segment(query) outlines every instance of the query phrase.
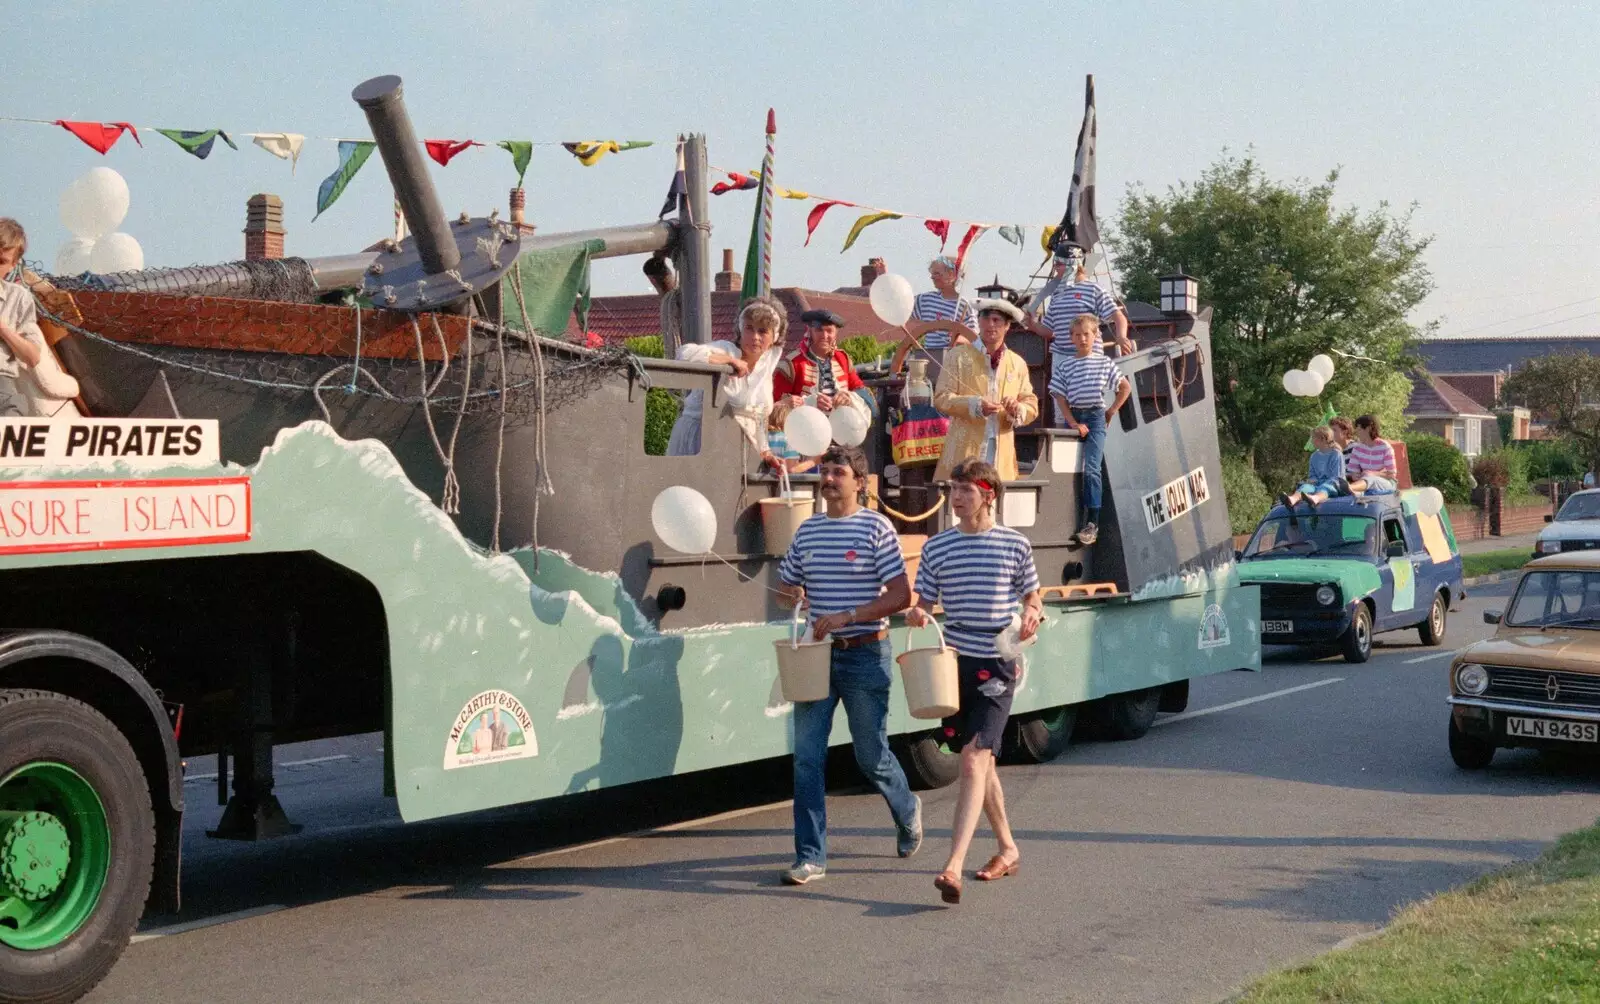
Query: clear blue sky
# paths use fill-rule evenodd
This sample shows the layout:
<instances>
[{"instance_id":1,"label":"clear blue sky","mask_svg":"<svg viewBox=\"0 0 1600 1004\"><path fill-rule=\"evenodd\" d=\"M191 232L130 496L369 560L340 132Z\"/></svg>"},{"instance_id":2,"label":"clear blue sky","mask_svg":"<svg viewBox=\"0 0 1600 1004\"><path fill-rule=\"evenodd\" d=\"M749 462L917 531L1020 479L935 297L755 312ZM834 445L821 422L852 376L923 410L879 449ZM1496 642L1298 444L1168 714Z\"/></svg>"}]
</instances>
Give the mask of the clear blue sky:
<instances>
[{"instance_id":1,"label":"clear blue sky","mask_svg":"<svg viewBox=\"0 0 1600 1004\"><path fill-rule=\"evenodd\" d=\"M670 176L673 135L706 132L712 163L744 171L759 164L765 109L778 109L778 184L863 203L951 218L1053 223L1063 210L1086 73L1095 73L1100 121L1101 219L1110 218L1130 183L1157 189L1194 177L1224 149L1253 150L1271 176L1318 178L1341 166L1340 202L1363 207L1418 204L1415 227L1438 238L1427 257L1439 287L1423 311L1447 332L1600 331L1600 62L1593 53L1600 20L1595 6L1351 2L1337 5L1126 3L517 3L168 3L153 9L77 2L13 8L3 33L7 79L0 116L134 121L138 125L365 137L366 123L348 93L368 75L400 73L419 135L490 142L433 172L448 214L503 207L515 173L494 140L655 139L659 145L582 167L558 148L538 148L528 177L529 215L546 232L653 219ZM56 213L60 189L101 162L125 174L133 205L123 229L139 239L152 266L239 258L245 198L263 190L285 198L289 253L309 256L355 250L391 229L391 193L376 157L329 212L312 224L316 185L335 165L334 145L309 139L297 172L246 142L199 162L156 133L140 149L125 137L104 159L60 129L0 122L0 213L20 216L47 267L67 235ZM883 222L840 255L852 212L838 207L803 249L805 203L779 203L774 282L824 288L852 283L870 255L921 284L937 242L914 220ZM969 289L996 273L1015 285L1038 260L989 234L972 251ZM714 248L733 247L742 261L754 196L740 193L712 200ZM597 292L645 291L636 258L596 266Z\"/></svg>"}]
</instances>

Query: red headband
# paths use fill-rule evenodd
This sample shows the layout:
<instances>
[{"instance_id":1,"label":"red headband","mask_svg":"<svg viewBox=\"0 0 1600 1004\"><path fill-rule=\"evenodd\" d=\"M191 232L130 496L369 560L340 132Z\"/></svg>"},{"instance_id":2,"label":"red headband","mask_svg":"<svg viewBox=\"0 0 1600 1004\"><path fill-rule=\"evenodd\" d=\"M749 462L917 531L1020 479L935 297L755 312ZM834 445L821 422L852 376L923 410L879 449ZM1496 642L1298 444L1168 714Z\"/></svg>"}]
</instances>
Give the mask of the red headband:
<instances>
[{"instance_id":1,"label":"red headband","mask_svg":"<svg viewBox=\"0 0 1600 1004\"><path fill-rule=\"evenodd\" d=\"M993 486L988 481L980 479L972 479L970 483L983 490L992 494L994 490Z\"/></svg>"}]
</instances>

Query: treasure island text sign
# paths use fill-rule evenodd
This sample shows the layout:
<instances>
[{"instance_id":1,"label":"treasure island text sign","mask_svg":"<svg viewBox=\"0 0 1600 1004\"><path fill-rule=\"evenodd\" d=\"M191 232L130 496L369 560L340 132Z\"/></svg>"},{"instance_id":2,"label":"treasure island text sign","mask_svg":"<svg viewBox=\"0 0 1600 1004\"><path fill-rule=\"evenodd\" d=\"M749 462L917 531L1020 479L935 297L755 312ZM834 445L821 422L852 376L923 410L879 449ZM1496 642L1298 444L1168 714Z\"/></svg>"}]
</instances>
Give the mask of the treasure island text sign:
<instances>
[{"instance_id":1,"label":"treasure island text sign","mask_svg":"<svg viewBox=\"0 0 1600 1004\"><path fill-rule=\"evenodd\" d=\"M62 419L0 419L0 468L76 468L117 464L137 470L151 470L177 466L213 466L220 461L219 432L217 419L66 418Z\"/></svg>"},{"instance_id":2,"label":"treasure island text sign","mask_svg":"<svg viewBox=\"0 0 1600 1004\"><path fill-rule=\"evenodd\" d=\"M0 554L42 553L237 542L251 539L250 485L248 476L219 478L138 480L0 482Z\"/></svg>"}]
</instances>

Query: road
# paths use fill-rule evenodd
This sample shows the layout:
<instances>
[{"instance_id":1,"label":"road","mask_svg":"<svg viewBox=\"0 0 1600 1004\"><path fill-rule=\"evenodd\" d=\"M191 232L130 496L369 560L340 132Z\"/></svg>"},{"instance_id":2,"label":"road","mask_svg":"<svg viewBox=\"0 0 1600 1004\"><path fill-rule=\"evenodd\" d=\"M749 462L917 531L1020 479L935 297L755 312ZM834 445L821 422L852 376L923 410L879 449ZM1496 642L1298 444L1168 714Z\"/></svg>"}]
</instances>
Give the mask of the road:
<instances>
[{"instance_id":1,"label":"road","mask_svg":"<svg viewBox=\"0 0 1600 1004\"><path fill-rule=\"evenodd\" d=\"M1264 671L1197 680L1187 714L1163 717L1142 741L1081 743L1051 765L1002 769L1023 858L1022 874L990 886L972 882L960 907L942 908L930 881L944 859L954 788L925 795L929 845L909 862L895 858L889 817L878 797L846 790L830 798L831 860L827 879L800 890L776 882L791 853L786 768L779 763L718 773L690 800L682 783L579 796L561 803L404 827L377 791L382 755L375 735L280 749L280 796L305 833L258 846L206 840L219 814L206 779L190 781L184 915L150 919L91 1002L437 1001L770 1000L1218 1001L1252 975L1311 956L1384 923L1399 906L1537 852L1560 833L1595 821L1600 769L1589 762L1504 750L1487 773L1458 772L1445 751L1444 671L1449 651L1422 648L1411 632L1381 637L1372 661L1360 667L1297 650L1269 650ZM1481 610L1503 604L1507 584L1479 588L1450 622L1451 645L1485 636ZM991 853L983 830L969 868Z\"/></svg>"}]
</instances>

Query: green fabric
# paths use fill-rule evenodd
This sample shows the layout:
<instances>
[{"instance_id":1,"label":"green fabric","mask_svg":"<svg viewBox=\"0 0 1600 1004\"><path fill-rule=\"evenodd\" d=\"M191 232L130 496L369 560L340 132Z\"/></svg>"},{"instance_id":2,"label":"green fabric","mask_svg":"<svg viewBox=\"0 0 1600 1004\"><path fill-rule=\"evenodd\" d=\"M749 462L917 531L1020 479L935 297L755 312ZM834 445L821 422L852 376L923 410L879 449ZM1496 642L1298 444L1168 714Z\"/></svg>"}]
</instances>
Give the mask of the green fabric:
<instances>
[{"instance_id":1,"label":"green fabric","mask_svg":"<svg viewBox=\"0 0 1600 1004\"><path fill-rule=\"evenodd\" d=\"M316 206L317 210L313 221L336 201L375 149L375 143L371 141L340 141L338 145L339 167L324 180L319 187Z\"/></svg>"},{"instance_id":2,"label":"green fabric","mask_svg":"<svg viewBox=\"0 0 1600 1004\"><path fill-rule=\"evenodd\" d=\"M1275 558L1266 560L1241 562L1238 566L1239 580L1246 584L1259 584L1269 582L1319 583L1334 582L1339 586L1345 602L1374 593L1381 586L1381 577L1376 567L1367 561L1357 560L1302 558Z\"/></svg>"},{"instance_id":3,"label":"green fabric","mask_svg":"<svg viewBox=\"0 0 1600 1004\"><path fill-rule=\"evenodd\" d=\"M219 129L200 131L167 129L154 130L172 140L189 153L204 161L211 153L215 140L220 137L231 149L238 150L237 146L225 132Z\"/></svg>"},{"instance_id":4,"label":"green fabric","mask_svg":"<svg viewBox=\"0 0 1600 1004\"><path fill-rule=\"evenodd\" d=\"M526 171L530 163L533 145L531 141L517 141L507 140L498 142L497 146L508 151L513 156L514 166L518 174L517 187L522 188Z\"/></svg>"},{"instance_id":5,"label":"green fabric","mask_svg":"<svg viewBox=\"0 0 1600 1004\"><path fill-rule=\"evenodd\" d=\"M755 205L741 288L741 303L768 292L761 288L761 243L763 214L772 197L771 181L763 171Z\"/></svg>"},{"instance_id":6,"label":"green fabric","mask_svg":"<svg viewBox=\"0 0 1600 1004\"><path fill-rule=\"evenodd\" d=\"M1325 403L1321 419L1321 424L1326 425L1334 418L1338 416L1331 403ZM1305 446L1306 452L1315 452L1315 447L1313 440L1308 436Z\"/></svg>"},{"instance_id":7,"label":"green fabric","mask_svg":"<svg viewBox=\"0 0 1600 1004\"><path fill-rule=\"evenodd\" d=\"M508 287L506 291L505 314L508 324L521 330L531 329L537 333L559 338L566 330L568 317L576 313L580 326L586 331L590 300L590 257L606 248L604 240L595 240L524 253L519 259L517 267L527 311L527 325L523 322L522 306L515 301L515 295Z\"/></svg>"}]
</instances>

